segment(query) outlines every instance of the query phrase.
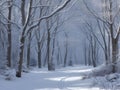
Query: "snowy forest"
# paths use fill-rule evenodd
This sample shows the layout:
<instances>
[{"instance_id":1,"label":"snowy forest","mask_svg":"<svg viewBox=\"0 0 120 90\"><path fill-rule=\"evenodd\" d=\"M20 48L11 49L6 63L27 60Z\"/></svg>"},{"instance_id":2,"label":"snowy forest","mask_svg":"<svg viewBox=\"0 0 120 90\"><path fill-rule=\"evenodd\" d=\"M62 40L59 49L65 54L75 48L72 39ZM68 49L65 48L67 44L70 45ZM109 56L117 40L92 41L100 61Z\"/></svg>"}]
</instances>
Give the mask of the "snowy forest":
<instances>
[{"instance_id":1,"label":"snowy forest","mask_svg":"<svg viewBox=\"0 0 120 90\"><path fill-rule=\"evenodd\" d=\"M120 0L0 0L0 90L120 90L120 54L119 50L120 32Z\"/></svg>"}]
</instances>

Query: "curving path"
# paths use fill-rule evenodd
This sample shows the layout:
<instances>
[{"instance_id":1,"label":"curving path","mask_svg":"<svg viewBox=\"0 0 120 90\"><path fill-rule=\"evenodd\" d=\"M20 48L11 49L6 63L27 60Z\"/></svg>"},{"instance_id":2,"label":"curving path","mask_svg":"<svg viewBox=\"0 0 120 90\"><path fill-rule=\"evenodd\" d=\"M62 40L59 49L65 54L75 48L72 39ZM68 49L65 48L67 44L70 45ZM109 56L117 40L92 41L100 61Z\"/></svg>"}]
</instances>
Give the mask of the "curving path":
<instances>
[{"instance_id":1,"label":"curving path","mask_svg":"<svg viewBox=\"0 0 120 90\"><path fill-rule=\"evenodd\" d=\"M23 77L18 79L16 79L12 81L6 81L1 79L0 82L0 90L100 90L97 88L92 88L93 86L92 79L89 79L83 80L83 77L90 71L90 67L80 66L75 66L73 67L68 67L60 69L56 69L58 70L52 72L48 71L46 70L48 69L35 69L29 73L24 73Z\"/></svg>"}]
</instances>

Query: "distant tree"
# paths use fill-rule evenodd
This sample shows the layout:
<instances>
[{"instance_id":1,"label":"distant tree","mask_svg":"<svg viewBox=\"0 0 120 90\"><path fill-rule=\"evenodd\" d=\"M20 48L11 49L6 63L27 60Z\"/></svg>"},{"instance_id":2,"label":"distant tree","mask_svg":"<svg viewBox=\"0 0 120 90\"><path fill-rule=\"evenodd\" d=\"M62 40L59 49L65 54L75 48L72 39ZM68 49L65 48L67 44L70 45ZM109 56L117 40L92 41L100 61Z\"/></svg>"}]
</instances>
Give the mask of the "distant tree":
<instances>
[{"instance_id":1,"label":"distant tree","mask_svg":"<svg viewBox=\"0 0 120 90\"><path fill-rule=\"evenodd\" d=\"M32 32L30 32L28 36L27 51L27 67L28 69L30 65L31 53L31 45L33 36L32 38Z\"/></svg>"},{"instance_id":2,"label":"distant tree","mask_svg":"<svg viewBox=\"0 0 120 90\"><path fill-rule=\"evenodd\" d=\"M68 54L68 35L65 31L65 49L64 62L64 67L66 67Z\"/></svg>"},{"instance_id":3,"label":"distant tree","mask_svg":"<svg viewBox=\"0 0 120 90\"><path fill-rule=\"evenodd\" d=\"M99 59L98 61L99 57L99 44L98 37L96 37L94 32L91 32L94 30L92 25L88 25L90 24L88 22L85 29L84 30L86 31L83 31L86 36L87 40L85 40L85 41L84 45L85 43L84 48L85 62L86 65L93 65L95 68L97 66Z\"/></svg>"}]
</instances>

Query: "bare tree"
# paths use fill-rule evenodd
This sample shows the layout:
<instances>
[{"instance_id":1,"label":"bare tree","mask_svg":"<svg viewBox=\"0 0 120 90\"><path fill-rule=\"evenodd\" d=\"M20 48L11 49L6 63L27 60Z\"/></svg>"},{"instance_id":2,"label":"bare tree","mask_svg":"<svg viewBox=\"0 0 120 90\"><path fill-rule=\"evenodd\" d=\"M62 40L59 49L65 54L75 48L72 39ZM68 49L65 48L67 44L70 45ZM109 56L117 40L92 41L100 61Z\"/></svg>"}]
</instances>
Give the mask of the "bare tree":
<instances>
[{"instance_id":1,"label":"bare tree","mask_svg":"<svg viewBox=\"0 0 120 90\"><path fill-rule=\"evenodd\" d=\"M87 56L88 58L88 54L87 51L88 53L87 49L87 45L86 41L82 44L84 44L83 47L84 55L85 65L88 65L88 61Z\"/></svg>"},{"instance_id":2,"label":"bare tree","mask_svg":"<svg viewBox=\"0 0 120 90\"><path fill-rule=\"evenodd\" d=\"M42 66L42 49L46 38L46 34L44 30L44 32L39 31L39 30L35 32L36 40L37 40L37 44L38 50L37 48L38 56L38 68L41 68ZM40 27L37 28L40 29ZM41 34L42 33L42 36Z\"/></svg>"},{"instance_id":3,"label":"bare tree","mask_svg":"<svg viewBox=\"0 0 120 90\"><path fill-rule=\"evenodd\" d=\"M62 64L62 58L61 51L58 41L57 44L58 51L57 56L57 65L58 65Z\"/></svg>"},{"instance_id":4,"label":"bare tree","mask_svg":"<svg viewBox=\"0 0 120 90\"><path fill-rule=\"evenodd\" d=\"M91 65L93 65L95 68L97 66L99 57L99 47L98 43L99 45L98 41L99 43L98 38L97 36L93 36L96 34L90 30L93 30L92 25L86 25L86 27L87 31L84 31L84 33L86 36L88 42L87 43L85 42L84 48L85 52L84 50L85 60L85 64L88 65L86 64Z\"/></svg>"}]
</instances>

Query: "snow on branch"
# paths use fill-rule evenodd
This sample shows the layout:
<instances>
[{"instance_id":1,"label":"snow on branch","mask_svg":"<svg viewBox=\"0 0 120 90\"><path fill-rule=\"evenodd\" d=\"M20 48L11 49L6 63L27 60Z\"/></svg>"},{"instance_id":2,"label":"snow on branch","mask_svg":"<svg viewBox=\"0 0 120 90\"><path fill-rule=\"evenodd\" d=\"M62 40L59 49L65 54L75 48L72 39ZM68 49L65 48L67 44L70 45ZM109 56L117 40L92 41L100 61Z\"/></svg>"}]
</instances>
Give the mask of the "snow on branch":
<instances>
[{"instance_id":1,"label":"snow on branch","mask_svg":"<svg viewBox=\"0 0 120 90\"><path fill-rule=\"evenodd\" d=\"M36 21L40 21L44 19L50 18L51 17L56 13L63 9L71 0L66 0L64 3L57 8L50 14L48 16L44 16L36 20L33 21L35 22Z\"/></svg>"},{"instance_id":2,"label":"snow on branch","mask_svg":"<svg viewBox=\"0 0 120 90\"><path fill-rule=\"evenodd\" d=\"M32 8L36 8L43 7L52 7L49 5L38 5L36 6L32 6Z\"/></svg>"},{"instance_id":3,"label":"snow on branch","mask_svg":"<svg viewBox=\"0 0 120 90\"><path fill-rule=\"evenodd\" d=\"M83 2L88 11L96 18L101 21L108 24L108 25L112 23L113 22L107 21L105 20L96 13L95 12L95 11L90 9L87 3L83 0Z\"/></svg>"},{"instance_id":4,"label":"snow on branch","mask_svg":"<svg viewBox=\"0 0 120 90\"><path fill-rule=\"evenodd\" d=\"M56 8L56 9L52 11L54 12L50 12L52 13L46 16L44 16L38 19L33 21L33 22L37 22L37 21L39 22L29 27L28 30L27 35L31 30L31 29L35 28L39 23L41 21L44 19L50 18L51 17L58 12L64 8L71 0L67 0L65 1L64 2L64 3Z\"/></svg>"}]
</instances>

